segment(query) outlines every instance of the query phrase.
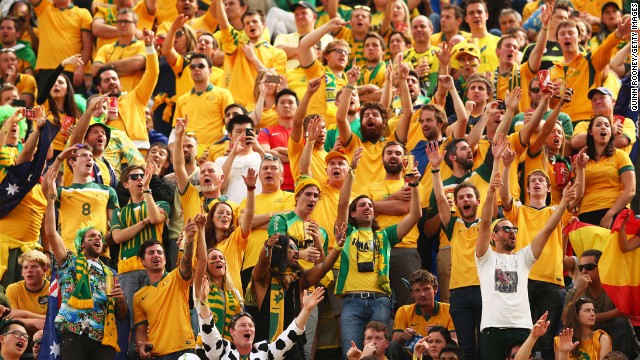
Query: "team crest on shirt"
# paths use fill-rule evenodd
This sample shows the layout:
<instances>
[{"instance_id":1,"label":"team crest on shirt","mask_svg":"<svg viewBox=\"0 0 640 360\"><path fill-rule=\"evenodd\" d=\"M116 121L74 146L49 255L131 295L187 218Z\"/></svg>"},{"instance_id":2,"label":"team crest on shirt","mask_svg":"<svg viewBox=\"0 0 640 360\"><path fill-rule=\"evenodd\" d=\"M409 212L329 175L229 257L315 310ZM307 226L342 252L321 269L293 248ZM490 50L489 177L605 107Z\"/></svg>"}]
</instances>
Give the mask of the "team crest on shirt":
<instances>
[{"instance_id":1,"label":"team crest on shirt","mask_svg":"<svg viewBox=\"0 0 640 360\"><path fill-rule=\"evenodd\" d=\"M38 296L38 304L40 305L44 305L48 304L48 295Z\"/></svg>"}]
</instances>

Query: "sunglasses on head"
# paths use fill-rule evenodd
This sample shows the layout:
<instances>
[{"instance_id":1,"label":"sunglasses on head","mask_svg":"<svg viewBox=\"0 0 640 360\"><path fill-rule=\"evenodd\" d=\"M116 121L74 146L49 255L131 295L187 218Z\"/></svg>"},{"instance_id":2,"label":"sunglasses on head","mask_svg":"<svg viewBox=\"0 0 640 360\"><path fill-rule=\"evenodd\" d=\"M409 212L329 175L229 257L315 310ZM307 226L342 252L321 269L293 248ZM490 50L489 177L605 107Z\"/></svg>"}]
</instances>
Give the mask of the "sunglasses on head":
<instances>
[{"instance_id":1,"label":"sunglasses on head","mask_svg":"<svg viewBox=\"0 0 640 360\"><path fill-rule=\"evenodd\" d=\"M354 10L361 9L365 10L369 12L371 12L371 8L367 6L363 5L357 5L353 7Z\"/></svg>"},{"instance_id":2,"label":"sunglasses on head","mask_svg":"<svg viewBox=\"0 0 640 360\"><path fill-rule=\"evenodd\" d=\"M189 65L190 69L201 69L201 70L206 68L206 64L202 63L193 64L193 63Z\"/></svg>"},{"instance_id":3,"label":"sunglasses on head","mask_svg":"<svg viewBox=\"0 0 640 360\"><path fill-rule=\"evenodd\" d=\"M502 230L508 233L512 233L517 234L518 232L518 227L512 226L508 226L504 225L506 226L501 226L494 229L494 233L496 233L501 230Z\"/></svg>"},{"instance_id":4,"label":"sunglasses on head","mask_svg":"<svg viewBox=\"0 0 640 360\"><path fill-rule=\"evenodd\" d=\"M272 160L276 161L280 159L279 157L271 155L272 154L266 154L263 156L263 160Z\"/></svg>"},{"instance_id":5,"label":"sunglasses on head","mask_svg":"<svg viewBox=\"0 0 640 360\"><path fill-rule=\"evenodd\" d=\"M586 264L582 264L578 265L578 268L580 272L584 270L582 269L586 269L587 271L591 271L595 269L598 265L594 263L588 263Z\"/></svg>"},{"instance_id":6,"label":"sunglasses on head","mask_svg":"<svg viewBox=\"0 0 640 360\"><path fill-rule=\"evenodd\" d=\"M144 175L145 174L134 173L136 174L129 174L128 176L130 180L134 180L142 179Z\"/></svg>"}]
</instances>

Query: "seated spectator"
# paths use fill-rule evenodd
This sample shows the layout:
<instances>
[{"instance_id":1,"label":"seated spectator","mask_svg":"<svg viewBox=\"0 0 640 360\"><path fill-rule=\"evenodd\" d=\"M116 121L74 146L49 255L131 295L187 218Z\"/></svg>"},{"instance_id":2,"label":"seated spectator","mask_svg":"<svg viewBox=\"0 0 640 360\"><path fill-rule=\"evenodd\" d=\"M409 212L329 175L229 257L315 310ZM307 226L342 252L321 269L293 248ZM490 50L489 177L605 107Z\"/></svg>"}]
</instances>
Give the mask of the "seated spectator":
<instances>
[{"instance_id":1,"label":"seated spectator","mask_svg":"<svg viewBox=\"0 0 640 360\"><path fill-rule=\"evenodd\" d=\"M19 39L21 21L17 18L13 17L7 17L0 20L0 31L2 31L2 35L0 43L0 49L14 50L19 61L18 70L19 72L34 76L34 69L36 61L36 55L29 42Z\"/></svg>"},{"instance_id":2,"label":"seated spectator","mask_svg":"<svg viewBox=\"0 0 640 360\"><path fill-rule=\"evenodd\" d=\"M584 250L581 255L577 266L580 274L575 282L574 287L568 291L565 297L565 304L564 315L577 316L581 311L582 304L579 304L583 298L587 297L589 304L584 306L590 307L594 318L588 328L600 329L610 335L609 344L609 350L599 355L602 356L612 349L625 353L631 360L637 356L633 332L629 319L617 309L602 286L598 265L602 252L594 249ZM591 335L586 337L584 331L581 335L578 326L570 326L563 316L563 324L574 329L574 339L583 340L590 339ZM577 322L577 318L572 321Z\"/></svg>"},{"instance_id":3,"label":"seated spectator","mask_svg":"<svg viewBox=\"0 0 640 360\"><path fill-rule=\"evenodd\" d=\"M21 100L20 98L20 94L17 88L13 85L9 84L4 84L0 89L0 106L3 105L12 105L14 99L15 100Z\"/></svg>"},{"instance_id":4,"label":"seated spectator","mask_svg":"<svg viewBox=\"0 0 640 360\"><path fill-rule=\"evenodd\" d=\"M29 336L25 329L25 324L18 320L6 320L0 326L0 358L7 360L19 360L26 350L29 343Z\"/></svg>"},{"instance_id":5,"label":"seated spectator","mask_svg":"<svg viewBox=\"0 0 640 360\"><path fill-rule=\"evenodd\" d=\"M20 98L25 101L27 107L32 108L37 94L37 85L34 77L25 73L20 73L18 58L14 49L10 48L0 50L0 77L4 84L10 84L15 85L20 94Z\"/></svg>"},{"instance_id":6,"label":"seated spectator","mask_svg":"<svg viewBox=\"0 0 640 360\"><path fill-rule=\"evenodd\" d=\"M360 360L369 357L378 360L386 360L385 352L387 351L389 343L389 331L387 327L384 323L377 321L371 321L366 324L363 336L364 338L362 350L358 349L353 341L351 342L351 346L346 354L347 360Z\"/></svg>"},{"instance_id":7,"label":"seated spectator","mask_svg":"<svg viewBox=\"0 0 640 360\"><path fill-rule=\"evenodd\" d=\"M401 306L396 313L391 348L396 344L403 345L406 350L399 359L411 359L411 353L415 354L411 348L418 339L427 337L428 355L436 359L440 349L453 341L456 337L453 321L449 312L450 305L446 303L435 301L435 295L438 289L438 283L436 277L426 270L416 270L408 281L415 304Z\"/></svg>"},{"instance_id":8,"label":"seated spectator","mask_svg":"<svg viewBox=\"0 0 640 360\"><path fill-rule=\"evenodd\" d=\"M25 279L12 284L7 287L6 294L12 306L11 318L15 320L19 320L23 322L25 327L30 333L34 333L38 330L42 330L44 326L44 322L47 311L47 302L49 291L49 282L45 275L49 268L49 260L48 256L37 250L32 250L22 254L17 261L22 268L21 275Z\"/></svg>"},{"instance_id":9,"label":"seated spectator","mask_svg":"<svg viewBox=\"0 0 640 360\"><path fill-rule=\"evenodd\" d=\"M153 28L157 7L158 0L146 0L142 1L126 0L113 1L105 0L94 0L91 5L94 18L91 27L92 33L96 39L96 51L106 45L119 42L119 33L122 28L129 28L132 24L135 30L135 35L138 39L142 39L142 32L145 28L149 30ZM135 23L126 23L118 22L118 16L121 11L126 9L135 14Z\"/></svg>"},{"instance_id":10,"label":"seated spectator","mask_svg":"<svg viewBox=\"0 0 640 360\"><path fill-rule=\"evenodd\" d=\"M571 359L579 359L587 357L594 359L602 358L611 351L612 347L611 338L604 330L594 330L596 321L596 315L593 300L583 297L581 297L574 301L570 301L563 312L562 322L566 327L559 335L555 337L555 343L556 359L560 360Z\"/></svg>"},{"instance_id":11,"label":"seated spectator","mask_svg":"<svg viewBox=\"0 0 640 360\"><path fill-rule=\"evenodd\" d=\"M141 41L136 39L136 26L138 22L138 17L134 11L129 8L124 8L119 10L116 16L117 29L116 33L117 37L117 41L113 43L107 43L97 48L97 52L93 59L93 62L91 70L92 76L96 76L98 70L104 66L110 66L114 67L120 78L121 86L122 91L128 92L133 90L141 80L145 66L145 44Z\"/></svg>"}]
</instances>

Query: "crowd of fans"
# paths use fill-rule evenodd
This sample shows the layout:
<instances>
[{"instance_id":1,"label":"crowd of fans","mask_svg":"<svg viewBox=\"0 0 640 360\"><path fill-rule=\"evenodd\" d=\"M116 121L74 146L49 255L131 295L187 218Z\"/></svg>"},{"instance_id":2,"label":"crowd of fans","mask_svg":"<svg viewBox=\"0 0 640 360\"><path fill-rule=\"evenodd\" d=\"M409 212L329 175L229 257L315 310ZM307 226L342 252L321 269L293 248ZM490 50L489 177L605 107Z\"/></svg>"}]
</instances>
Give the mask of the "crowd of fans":
<instances>
[{"instance_id":1,"label":"crowd of fans","mask_svg":"<svg viewBox=\"0 0 640 360\"><path fill-rule=\"evenodd\" d=\"M611 229L622 211L619 247L624 252L640 251L640 237L626 232L628 208L637 209L635 168L638 113L631 110L631 28L630 10L638 1L602 0L425 1L413 0L3 0L0 5L0 291L0 359L317 359L328 358L392 360L419 359L634 359L639 355L637 314L622 313L601 282L600 248L575 253L563 228L576 222ZM52 339L54 327L60 343L41 347L42 338ZM60 307L52 312L49 295L60 294Z\"/></svg>"}]
</instances>

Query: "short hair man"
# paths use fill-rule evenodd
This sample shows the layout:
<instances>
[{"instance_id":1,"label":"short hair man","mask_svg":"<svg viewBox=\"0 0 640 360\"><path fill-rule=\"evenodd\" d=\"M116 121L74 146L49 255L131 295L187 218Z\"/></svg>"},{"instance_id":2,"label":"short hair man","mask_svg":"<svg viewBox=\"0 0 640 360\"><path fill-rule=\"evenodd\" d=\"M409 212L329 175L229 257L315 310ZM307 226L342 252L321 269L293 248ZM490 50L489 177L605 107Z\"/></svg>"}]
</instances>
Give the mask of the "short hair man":
<instances>
[{"instance_id":1,"label":"short hair man","mask_svg":"<svg viewBox=\"0 0 640 360\"><path fill-rule=\"evenodd\" d=\"M0 49L7 49L6 51L14 50L19 60L19 64L18 68L19 72L34 76L33 68L35 67L36 61L36 55L29 42L19 39L19 33L21 29L21 24L19 19L11 17L5 17L0 20Z\"/></svg>"},{"instance_id":2,"label":"short hair man","mask_svg":"<svg viewBox=\"0 0 640 360\"><path fill-rule=\"evenodd\" d=\"M19 256L18 263L22 268L21 275L25 279L7 286L6 295L12 306L12 319L20 320L25 323L25 327L32 333L39 329L43 328L47 310L48 299L49 283L45 275L49 268L49 257L38 250L31 250Z\"/></svg>"},{"instance_id":3,"label":"short hair man","mask_svg":"<svg viewBox=\"0 0 640 360\"><path fill-rule=\"evenodd\" d=\"M37 87L36 82L32 75L20 72L18 58L16 52L12 49L4 49L0 51L0 76L4 84L13 84L19 92L21 99L25 101L27 107L33 107L37 93Z\"/></svg>"},{"instance_id":4,"label":"short hair man","mask_svg":"<svg viewBox=\"0 0 640 360\"><path fill-rule=\"evenodd\" d=\"M366 357L370 357L379 360L386 360L385 352L389 345L389 331L387 327L384 323L377 321L371 321L366 324L364 332L363 351L359 350L352 341L351 347L347 353L347 357L349 360L362 359Z\"/></svg>"},{"instance_id":5,"label":"short hair man","mask_svg":"<svg viewBox=\"0 0 640 360\"><path fill-rule=\"evenodd\" d=\"M600 274L598 266L602 253L599 249L589 249L582 252L577 265L580 274L576 280L573 288L569 289L565 297L565 308L569 302L577 300L583 296L593 300L596 317L596 321L595 328L604 330L611 337L613 350L621 351L631 359L637 356L634 339L633 331L629 319L619 311L604 290L600 278Z\"/></svg>"},{"instance_id":6,"label":"short hair man","mask_svg":"<svg viewBox=\"0 0 640 360\"><path fill-rule=\"evenodd\" d=\"M473 39L480 50L480 66L478 70L480 73L488 71L492 71L497 67L499 62L496 53L497 43L499 39L498 37L489 33L487 29L487 22L490 18L487 10L487 6L483 0L470 0L465 3L465 22L470 25L471 39Z\"/></svg>"},{"instance_id":7,"label":"short hair man","mask_svg":"<svg viewBox=\"0 0 640 360\"><path fill-rule=\"evenodd\" d=\"M431 35L431 45L438 47L444 42L449 41L456 35L461 35L466 38L470 37L469 33L460 29L464 17L463 10L457 5L447 3L442 5L440 16L440 26L441 32Z\"/></svg>"},{"instance_id":8,"label":"short hair man","mask_svg":"<svg viewBox=\"0 0 640 360\"><path fill-rule=\"evenodd\" d=\"M522 18L519 12L511 8L506 8L508 9L503 9L500 13L499 18L500 30L503 35L507 34L508 30L515 27L521 26L522 22Z\"/></svg>"}]
</instances>

